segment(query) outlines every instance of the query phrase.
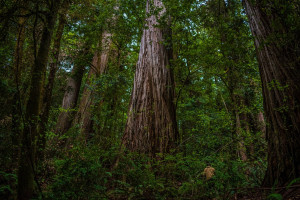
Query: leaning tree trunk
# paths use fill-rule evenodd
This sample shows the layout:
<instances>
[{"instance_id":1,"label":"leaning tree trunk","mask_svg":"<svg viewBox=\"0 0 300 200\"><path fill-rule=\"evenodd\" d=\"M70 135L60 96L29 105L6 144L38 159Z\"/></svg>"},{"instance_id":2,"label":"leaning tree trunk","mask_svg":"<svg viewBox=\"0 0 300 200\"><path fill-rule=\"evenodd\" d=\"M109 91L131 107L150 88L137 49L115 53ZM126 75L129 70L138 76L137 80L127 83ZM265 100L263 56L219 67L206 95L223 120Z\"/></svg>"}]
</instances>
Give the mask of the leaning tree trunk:
<instances>
[{"instance_id":1,"label":"leaning tree trunk","mask_svg":"<svg viewBox=\"0 0 300 200\"><path fill-rule=\"evenodd\" d=\"M69 129L71 127L74 115L74 110L77 104L78 99L82 80L85 69L86 63L81 61L79 58L79 62L75 62L71 75L68 79L68 80L65 93L63 98L62 105L62 110L60 113L57 121L56 130L55 132L61 135L67 132ZM87 49L83 49L85 50L78 52L81 54L85 55L89 52L88 51Z\"/></svg>"},{"instance_id":2,"label":"leaning tree trunk","mask_svg":"<svg viewBox=\"0 0 300 200\"><path fill-rule=\"evenodd\" d=\"M41 104L42 91L44 76L48 59L52 35L53 30L60 2L59 0L54 0L56 1L52 1L52 6L48 13L46 21L43 30L40 45L33 67L32 67L30 88L29 97L27 104L25 116L26 122L24 125L24 129L22 137L21 146L21 154L19 166L18 177L18 199L23 200L31 199L34 191L34 187L35 165L36 141L38 137L38 119L40 114Z\"/></svg>"},{"instance_id":3,"label":"leaning tree trunk","mask_svg":"<svg viewBox=\"0 0 300 200\"><path fill-rule=\"evenodd\" d=\"M154 1L147 0L146 12L150 14L150 5L154 5L156 9L160 8L162 9L157 16L153 15L147 18L147 28L144 30L141 41L139 57L136 70L133 89L130 103L127 123L125 128L125 132L122 141L123 145L130 150L148 154L155 157L155 153L164 153L169 152L171 148L175 147L175 144L178 138L178 134L176 120L176 115L174 103L174 83L172 71L170 67L170 60L172 55L171 46L164 44L167 42L165 38L170 37L169 28L166 32L158 25L158 18L165 14L165 9L161 0L152 0Z\"/></svg>"},{"instance_id":4,"label":"leaning tree trunk","mask_svg":"<svg viewBox=\"0 0 300 200\"><path fill-rule=\"evenodd\" d=\"M244 4L252 33L255 38L255 43L259 65L263 89L263 94L267 128L266 133L268 144L268 166L264 181L264 186L271 186L276 183L280 186L285 185L294 179L300 177L300 91L299 82L300 78L299 41L299 36L296 24L297 20L297 16L294 9L296 8L292 1L283 1L276 3L270 0L266 1L256 1L244 0Z\"/></svg>"},{"instance_id":5,"label":"leaning tree trunk","mask_svg":"<svg viewBox=\"0 0 300 200\"><path fill-rule=\"evenodd\" d=\"M87 85L91 86L94 78L95 78L104 73L106 69L108 63L109 53L112 41L111 40L111 33L105 31L102 35L101 47L100 51L96 51L93 60L91 68L89 72L88 77ZM80 125L81 136L82 135L87 138L92 130L92 114L91 116L92 107L94 99L93 96L93 92L90 88L86 87L85 86L80 103L79 109L76 116L75 120L75 124L76 123Z\"/></svg>"}]
</instances>

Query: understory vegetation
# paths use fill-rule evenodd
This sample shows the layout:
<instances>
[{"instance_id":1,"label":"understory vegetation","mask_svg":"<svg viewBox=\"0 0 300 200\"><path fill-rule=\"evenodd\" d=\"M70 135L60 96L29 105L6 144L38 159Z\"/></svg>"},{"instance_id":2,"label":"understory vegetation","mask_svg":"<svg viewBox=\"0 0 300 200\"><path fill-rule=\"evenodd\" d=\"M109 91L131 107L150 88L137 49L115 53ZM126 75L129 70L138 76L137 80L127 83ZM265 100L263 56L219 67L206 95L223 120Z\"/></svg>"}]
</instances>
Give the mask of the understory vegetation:
<instances>
[{"instance_id":1,"label":"understory vegetation","mask_svg":"<svg viewBox=\"0 0 300 200\"><path fill-rule=\"evenodd\" d=\"M2 0L0 12L0 106L0 199L56 199L60 200L75 199L244 199L285 199L285 191L290 191L299 181L299 121L299 35L299 1L201 0L24 0L15 1ZM210 167L213 171L210 176L205 170Z\"/></svg>"}]
</instances>

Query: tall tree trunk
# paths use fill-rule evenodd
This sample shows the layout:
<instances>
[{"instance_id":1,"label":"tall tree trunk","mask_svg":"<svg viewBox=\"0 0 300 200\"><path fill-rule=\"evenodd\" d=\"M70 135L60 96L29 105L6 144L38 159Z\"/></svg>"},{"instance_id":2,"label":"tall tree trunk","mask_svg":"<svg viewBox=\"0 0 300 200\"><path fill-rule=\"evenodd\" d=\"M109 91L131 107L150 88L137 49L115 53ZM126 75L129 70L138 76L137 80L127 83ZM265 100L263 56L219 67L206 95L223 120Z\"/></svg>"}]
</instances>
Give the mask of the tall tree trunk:
<instances>
[{"instance_id":1,"label":"tall tree trunk","mask_svg":"<svg viewBox=\"0 0 300 200\"><path fill-rule=\"evenodd\" d=\"M299 82L300 78L299 41L299 25L294 23L297 23L296 7L294 1L256 1L244 0L244 4L252 33L255 38L255 43L263 89L264 106L265 110L267 124L266 136L268 143L268 166L263 185L267 186L271 186L276 183L280 186L285 185L294 179L300 177L300 91ZM294 18L294 20L288 20Z\"/></svg>"},{"instance_id":2,"label":"tall tree trunk","mask_svg":"<svg viewBox=\"0 0 300 200\"><path fill-rule=\"evenodd\" d=\"M266 136L266 125L264 117L263 112L260 111L257 116L257 126L258 130L262 133L262 138L264 138L265 140Z\"/></svg>"},{"instance_id":3,"label":"tall tree trunk","mask_svg":"<svg viewBox=\"0 0 300 200\"><path fill-rule=\"evenodd\" d=\"M248 159L246 151L246 147L244 143L244 140L242 134L243 136L243 132L244 130L242 128L240 115L237 111L236 114L236 132L238 139L238 154L240 157L242 161L246 162Z\"/></svg>"},{"instance_id":4,"label":"tall tree trunk","mask_svg":"<svg viewBox=\"0 0 300 200\"><path fill-rule=\"evenodd\" d=\"M80 62L75 63L71 75L68 79L68 80L65 93L63 98L62 105L62 112L60 113L57 121L56 130L55 132L61 135L67 132L71 126L75 112L72 110L76 107L79 95L82 80L85 69L86 63L84 62L78 61ZM80 54L86 55L88 52L87 48L82 51L80 51Z\"/></svg>"},{"instance_id":5,"label":"tall tree trunk","mask_svg":"<svg viewBox=\"0 0 300 200\"><path fill-rule=\"evenodd\" d=\"M244 133L249 133L250 129L246 121L246 114L241 111L242 107L246 106L245 104L244 97L239 90L242 90L241 85L238 84L238 81L243 81L240 76L238 69L240 62L240 56L236 56L232 48L229 48L230 44L234 41L229 37L232 32L226 32L229 30L222 26L223 23L230 24L232 21L230 14L230 9L232 9L232 3L234 2L228 1L227 3L223 0L218 3L219 8L219 12L217 16L215 16L218 23L218 27L220 34L220 42L221 46L220 51L225 58L232 62L228 67L226 74L227 82L228 83L224 82L228 89L230 95L231 101L231 110L232 121L236 121L232 126L232 130L234 134L238 139L236 152L239 158L244 162L248 161L247 150L244 139ZM233 34L240 38L240 33L238 32ZM228 111L228 109L223 99L226 111ZM215 6L212 0L212 8ZM248 169L246 173L248 174Z\"/></svg>"},{"instance_id":6,"label":"tall tree trunk","mask_svg":"<svg viewBox=\"0 0 300 200\"><path fill-rule=\"evenodd\" d=\"M165 45L166 39L164 38L170 37L170 30L165 31L158 26L158 19L165 14L165 8L163 4L160 0L147 1L146 12L150 14L152 4L156 9L160 8L162 9L157 16L153 15L147 18L147 28L144 30L141 41L139 57L136 70L133 89L129 109L127 122L124 135L122 141L123 145L130 150L148 154L155 157L155 153L165 153L175 146L178 136L175 107L174 102L174 82L172 70L170 67L170 61L172 54L171 45Z\"/></svg>"},{"instance_id":7,"label":"tall tree trunk","mask_svg":"<svg viewBox=\"0 0 300 200\"><path fill-rule=\"evenodd\" d=\"M108 62L110 47L112 42L111 39L111 33L105 31L102 35L101 47L100 51L97 50L94 55L92 65L88 75L87 85L91 85L93 81L93 79L104 73L106 69ZM82 95L78 112L76 116L75 121L77 124L80 124L80 128L81 132L85 137L89 137L89 134L92 130L92 120L91 111L94 99L93 96L93 92L90 88L86 87L85 87Z\"/></svg>"},{"instance_id":8,"label":"tall tree trunk","mask_svg":"<svg viewBox=\"0 0 300 200\"><path fill-rule=\"evenodd\" d=\"M52 100L52 94L54 82L59 62L59 57L61 42L61 40L66 22L67 22L66 17L67 12L69 7L69 0L64 0L62 7L59 14L59 22L54 40L54 43L52 53L52 61L49 65L50 71L48 78L48 82L46 86L45 87L45 91L43 99L43 106L40 123L40 128L39 141L38 143L39 147L39 151L43 151L45 147L46 143L46 127L48 122L49 114L50 109Z\"/></svg>"},{"instance_id":9,"label":"tall tree trunk","mask_svg":"<svg viewBox=\"0 0 300 200\"><path fill-rule=\"evenodd\" d=\"M22 129L21 127L22 121L22 117L23 113L22 106L20 90L20 86L21 82L20 78L23 70L22 66L23 54L23 47L25 39L25 28L26 18L22 17L20 17L19 22L19 26L16 38L16 44L14 58L14 81L16 89L16 91L13 96L12 115L12 143L15 149L18 149L20 144L20 137ZM15 151L13 154L13 159L18 160L19 155L19 151ZM23 9L20 14L24 14Z\"/></svg>"},{"instance_id":10,"label":"tall tree trunk","mask_svg":"<svg viewBox=\"0 0 300 200\"><path fill-rule=\"evenodd\" d=\"M245 124L240 121L245 120L244 113L240 113L240 109L242 105L243 107L243 102L241 99L241 97L232 93L231 92L233 107L234 105L235 123L235 132L238 139L238 144L237 153L241 160L245 162L249 159L248 158L246 151L246 147L244 143L244 139L243 134L244 131L250 131L246 129L250 127L245 126ZM231 81L233 81L232 79Z\"/></svg>"},{"instance_id":11,"label":"tall tree trunk","mask_svg":"<svg viewBox=\"0 0 300 200\"><path fill-rule=\"evenodd\" d=\"M237 153L240 159L245 162L248 160L247 151L247 149L245 145L243 134L243 132L250 132L250 130L248 124L244 123L246 113L241 113L241 108L245 106L245 103L242 96L236 93L239 88L238 84L237 86L238 75L237 71L231 66L230 65L227 73L228 87L228 88L232 103L232 107L231 114L232 112L232 117L235 121L235 127L233 130L236 135L238 139L237 146ZM225 34L225 39L227 38Z\"/></svg>"},{"instance_id":12,"label":"tall tree trunk","mask_svg":"<svg viewBox=\"0 0 300 200\"><path fill-rule=\"evenodd\" d=\"M25 116L26 118L26 122L24 125L24 130L22 135L21 156L19 165L18 178L18 199L23 200L31 199L34 191L34 185L35 161L36 143L38 135L38 119L40 114L41 104L41 98L44 76L48 59L52 34L60 2L59 0L51 1L52 6L48 12L45 24L43 30L42 37L40 45L36 59L32 67L31 76L31 80L29 98L27 103Z\"/></svg>"}]
</instances>

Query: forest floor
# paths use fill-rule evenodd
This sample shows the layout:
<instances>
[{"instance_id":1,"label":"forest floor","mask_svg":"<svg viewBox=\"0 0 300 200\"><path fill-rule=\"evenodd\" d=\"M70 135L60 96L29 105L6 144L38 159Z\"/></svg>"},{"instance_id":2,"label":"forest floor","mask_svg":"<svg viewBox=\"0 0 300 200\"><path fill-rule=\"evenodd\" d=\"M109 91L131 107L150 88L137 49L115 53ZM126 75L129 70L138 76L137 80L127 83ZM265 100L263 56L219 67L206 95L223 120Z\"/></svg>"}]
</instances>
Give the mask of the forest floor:
<instances>
[{"instance_id":1,"label":"forest floor","mask_svg":"<svg viewBox=\"0 0 300 200\"><path fill-rule=\"evenodd\" d=\"M239 200L259 200L272 199L291 200L300 200L300 185L295 185L290 187L289 188L289 189L284 188L280 188L277 190L275 191L271 189L273 188L246 188L238 191L241 192L235 196L234 199Z\"/></svg>"}]
</instances>

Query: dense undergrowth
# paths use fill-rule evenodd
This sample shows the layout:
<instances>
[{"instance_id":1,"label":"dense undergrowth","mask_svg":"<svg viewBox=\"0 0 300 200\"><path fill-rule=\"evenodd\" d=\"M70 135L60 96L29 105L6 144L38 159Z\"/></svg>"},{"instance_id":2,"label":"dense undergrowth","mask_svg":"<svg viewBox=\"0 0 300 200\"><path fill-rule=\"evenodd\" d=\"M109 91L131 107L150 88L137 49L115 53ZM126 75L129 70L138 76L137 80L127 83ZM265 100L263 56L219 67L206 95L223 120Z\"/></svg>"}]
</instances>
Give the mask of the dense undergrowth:
<instances>
[{"instance_id":1,"label":"dense undergrowth","mask_svg":"<svg viewBox=\"0 0 300 200\"><path fill-rule=\"evenodd\" d=\"M42 192L36 195L36 199L149 199L232 199L235 194L239 192L238 188L251 187L259 186L262 179L265 168L265 163L257 161L250 163L245 163L238 159L233 160L230 154L224 152L207 156L204 156L197 152L187 155L180 149L167 155L158 155L153 160L147 156L128 152L120 153L119 145L112 146L108 149L102 149L94 142L90 142L86 144L78 142L57 152L59 142L48 146L45 160L43 166L38 170L37 181ZM10 193L14 193L14 189L16 184L16 174L2 173L8 184L1 187L1 192ZM215 174L212 179L206 181L203 171L208 163L216 169Z\"/></svg>"},{"instance_id":2,"label":"dense undergrowth","mask_svg":"<svg viewBox=\"0 0 300 200\"><path fill-rule=\"evenodd\" d=\"M233 1L229 8L226 3L220 7L220 1L212 1L208 4L200 6L196 3L179 6L171 2L167 4L174 19L172 26L172 41L177 58L171 61L174 72L176 98L174 99L179 135L178 146L166 155L158 155L154 158L132 152L120 152L120 144L127 118L128 109L139 50L139 43L144 25L144 1L122 1L120 20L118 27L107 27L104 22L110 15L114 1L96 1L97 3L84 6L74 4L70 11L73 21L68 22L64 35L61 51L71 56L65 57L57 73L54 86L49 120L47 122L47 146L35 172L35 199L213 199L233 199L237 193L242 193L241 188L261 186L266 166L266 143L256 119L258 114L263 111L260 80L253 42L240 1ZM118 65L111 61L106 73L98 77L88 85L88 70L86 70L81 86L80 97L85 87L94 92L92 111L93 130L87 138L81 138L78 124L73 125L67 133L60 136L54 133L66 89L66 82L71 75L71 67L78 56L78 48L83 41L92 41L91 52L85 59L91 61L92 55L96 48L100 29L110 31L115 34L113 38L115 45L119 44L119 61ZM0 111L0 165L0 199L14 199L17 195L18 142L12 131L13 125L11 108L14 103L13 97L16 90L13 79L14 75L12 69L13 51L15 44L15 31L10 34L6 46L0 49L2 63L10 63L8 68L0 68L1 74L0 88L1 92L0 103L6 108ZM25 105L28 91L29 67L27 67L21 79ZM239 155L238 142L244 142L248 158L246 162L241 160ZM208 163L215 169L215 175L207 182L203 172ZM25 54L28 63L33 62L30 49L33 42L29 40L25 50L29 55ZM236 127L238 117L241 122L241 128ZM29 28L28 39L33 31ZM24 121L19 126L23 131ZM79 105L72 111L77 112ZM225 14L220 18L220 12Z\"/></svg>"},{"instance_id":3,"label":"dense undergrowth","mask_svg":"<svg viewBox=\"0 0 300 200\"><path fill-rule=\"evenodd\" d=\"M229 158L218 156L212 156L202 157L198 154L186 156L181 153L168 154L163 157L159 154L157 159L150 159L149 157L132 153L118 155L118 148L112 148L107 151L99 150L97 146L90 145L88 148L82 148L78 145L68 152L64 157L51 160L49 165L53 167L53 177L48 181L47 191L44 195L50 199L175 199L180 199L184 198L195 199L207 199L211 198L224 199L232 197L236 193L236 188L257 186L262 177L263 166L252 168L238 160L230 162ZM202 173L208 161L216 169L215 176L210 180L206 181ZM120 157L117 167L111 168L119 155ZM249 169L251 175L245 175Z\"/></svg>"}]
</instances>

